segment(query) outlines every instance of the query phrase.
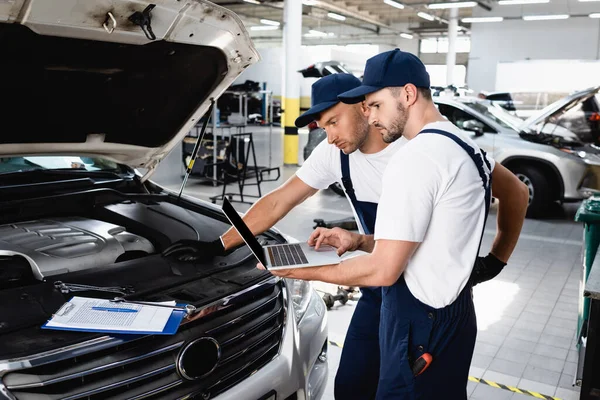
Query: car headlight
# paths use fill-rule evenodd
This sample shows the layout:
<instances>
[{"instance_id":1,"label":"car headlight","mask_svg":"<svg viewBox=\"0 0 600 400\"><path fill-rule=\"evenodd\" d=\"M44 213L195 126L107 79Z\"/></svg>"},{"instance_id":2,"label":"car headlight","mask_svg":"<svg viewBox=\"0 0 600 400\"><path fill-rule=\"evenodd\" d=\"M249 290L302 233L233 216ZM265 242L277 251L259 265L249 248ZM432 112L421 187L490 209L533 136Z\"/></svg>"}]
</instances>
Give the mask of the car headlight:
<instances>
[{"instance_id":1,"label":"car headlight","mask_svg":"<svg viewBox=\"0 0 600 400\"><path fill-rule=\"evenodd\" d=\"M290 290L294 312L295 318L298 323L302 318L306 312L312 297L312 287L310 282L302 280L290 279L286 279L287 285Z\"/></svg>"}]
</instances>

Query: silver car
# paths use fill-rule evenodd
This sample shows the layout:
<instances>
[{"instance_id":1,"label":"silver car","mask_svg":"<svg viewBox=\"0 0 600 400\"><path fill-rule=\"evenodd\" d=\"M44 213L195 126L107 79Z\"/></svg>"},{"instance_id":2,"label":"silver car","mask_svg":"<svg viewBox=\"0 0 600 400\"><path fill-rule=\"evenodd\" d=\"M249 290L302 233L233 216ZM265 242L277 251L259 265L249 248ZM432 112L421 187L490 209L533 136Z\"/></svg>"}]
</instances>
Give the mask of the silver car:
<instances>
[{"instance_id":1,"label":"silver car","mask_svg":"<svg viewBox=\"0 0 600 400\"><path fill-rule=\"evenodd\" d=\"M228 10L205 1L54 0L26 1L0 1L0 72L4 102L0 140L0 394L0 399L192 399L253 400L320 399L328 382L326 306L308 282L280 279L256 268L256 260L245 245L216 256L206 247L190 258L164 256L164 249L184 240L211 242L231 227L218 206L166 190L149 180L159 163L203 117L209 107L247 67L260 60L240 19ZM73 295L109 299L119 295L135 300L193 304L197 309L182 321L175 335L140 335L40 329L43 324ZM287 238L273 229L258 236L262 243L283 243Z\"/></svg>"},{"instance_id":2,"label":"silver car","mask_svg":"<svg viewBox=\"0 0 600 400\"><path fill-rule=\"evenodd\" d=\"M593 145L581 143L577 135L561 126L550 123L544 117L531 119L525 122L492 102L476 98L460 97L434 97L434 101L442 114L450 121L463 130L471 132L474 139L479 146L492 155L494 159L512 171L528 186L530 195L528 217L540 217L546 215L551 204L557 201L563 202L578 201L600 190L600 158L598 149Z\"/></svg>"}]
</instances>

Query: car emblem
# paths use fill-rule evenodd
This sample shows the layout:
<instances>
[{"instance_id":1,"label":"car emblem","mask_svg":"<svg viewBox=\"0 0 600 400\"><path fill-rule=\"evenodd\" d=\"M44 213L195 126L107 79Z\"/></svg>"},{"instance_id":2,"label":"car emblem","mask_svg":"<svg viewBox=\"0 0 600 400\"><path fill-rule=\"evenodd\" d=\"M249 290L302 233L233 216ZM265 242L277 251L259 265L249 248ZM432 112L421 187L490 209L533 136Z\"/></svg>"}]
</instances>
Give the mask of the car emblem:
<instances>
[{"instance_id":1,"label":"car emblem","mask_svg":"<svg viewBox=\"0 0 600 400\"><path fill-rule=\"evenodd\" d=\"M202 337L187 344L180 353L177 360L177 370L182 377L188 380L198 380L210 374L218 365L221 355L221 349L219 344L215 339L208 337Z\"/></svg>"}]
</instances>

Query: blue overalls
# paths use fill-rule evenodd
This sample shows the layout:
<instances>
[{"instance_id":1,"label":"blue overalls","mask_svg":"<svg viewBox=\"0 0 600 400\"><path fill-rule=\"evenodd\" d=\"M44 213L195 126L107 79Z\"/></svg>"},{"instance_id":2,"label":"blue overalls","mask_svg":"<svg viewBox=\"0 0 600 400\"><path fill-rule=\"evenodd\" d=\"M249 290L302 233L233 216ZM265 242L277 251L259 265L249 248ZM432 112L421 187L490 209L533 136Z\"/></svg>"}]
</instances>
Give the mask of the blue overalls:
<instances>
[{"instance_id":1,"label":"blue overalls","mask_svg":"<svg viewBox=\"0 0 600 400\"><path fill-rule=\"evenodd\" d=\"M393 286L382 288L382 301L380 331L380 345L381 353L380 376L376 399L413 400L421 399L425 400L434 399L457 400L468 399L466 390L469 370L477 333L476 319L472 296L472 287L469 281L458 297L452 304L440 309L435 309L417 300L410 292L402 275ZM491 172L492 170L482 150L483 157L475 152L473 148L456 136L445 131L432 129L420 131L420 134L439 134L450 138L467 152L476 165L485 190L485 210L484 229L491 200L491 175L485 172L484 161ZM433 358L431 365L420 375L415 377L411 369L412 363L425 353L429 353Z\"/></svg>"},{"instance_id":2,"label":"blue overalls","mask_svg":"<svg viewBox=\"0 0 600 400\"><path fill-rule=\"evenodd\" d=\"M375 398L379 376L380 357L379 344L379 332L381 301L381 287L366 287L361 289L362 295L358 302L347 332L339 366L335 380L334 395L336 399L370 400ZM341 159L342 183L356 213L365 234L373 234L374 230L377 211L377 203L357 201L350 176L349 156L340 151Z\"/></svg>"}]
</instances>

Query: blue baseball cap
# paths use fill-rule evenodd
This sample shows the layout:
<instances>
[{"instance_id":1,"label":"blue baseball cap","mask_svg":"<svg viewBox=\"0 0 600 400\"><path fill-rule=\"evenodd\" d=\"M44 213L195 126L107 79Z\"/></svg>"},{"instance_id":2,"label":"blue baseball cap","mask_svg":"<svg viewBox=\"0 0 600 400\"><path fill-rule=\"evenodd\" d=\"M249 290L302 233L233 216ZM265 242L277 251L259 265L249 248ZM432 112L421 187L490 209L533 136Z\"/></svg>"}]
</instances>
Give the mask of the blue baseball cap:
<instances>
[{"instance_id":1,"label":"blue baseball cap","mask_svg":"<svg viewBox=\"0 0 600 400\"><path fill-rule=\"evenodd\" d=\"M295 123L296 127L302 127L307 125L317 118L320 113L334 106L340 102L337 95L361 86L361 81L352 74L339 73L326 76L320 79L313 84L311 90L311 101L312 107L296 119Z\"/></svg>"},{"instance_id":2,"label":"blue baseball cap","mask_svg":"<svg viewBox=\"0 0 600 400\"><path fill-rule=\"evenodd\" d=\"M347 104L353 104L364 100L364 96L382 89L386 87L400 87L410 83L417 87L426 88L430 88L430 78L424 65L418 57L410 53L396 49L391 51L385 52L372 57L367 60L362 84L360 87L348 91L339 95L338 99Z\"/></svg>"}]
</instances>

